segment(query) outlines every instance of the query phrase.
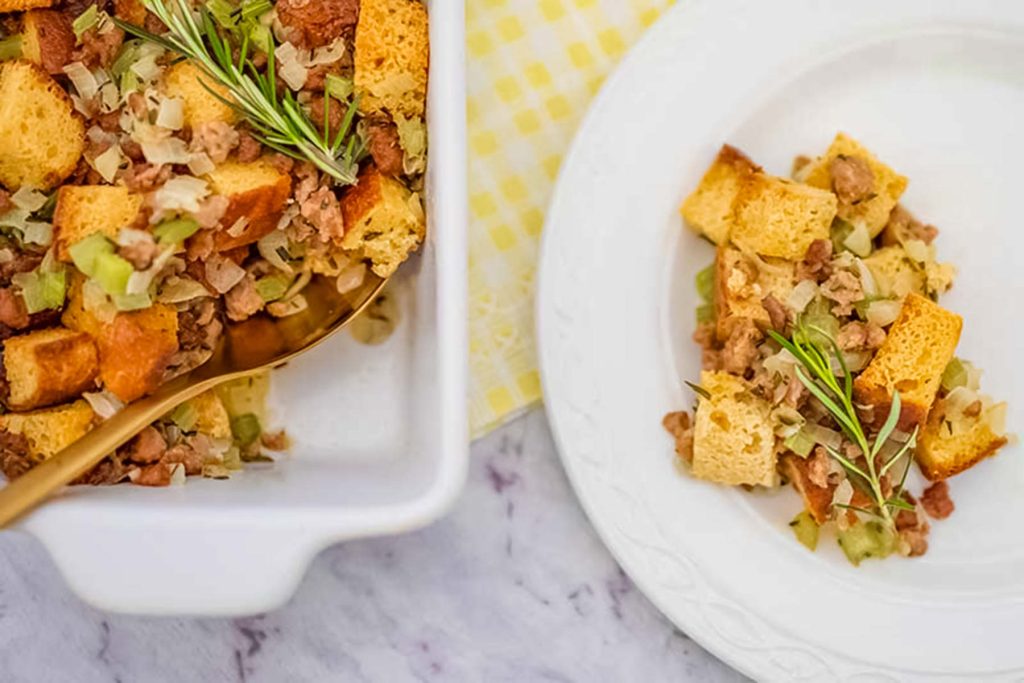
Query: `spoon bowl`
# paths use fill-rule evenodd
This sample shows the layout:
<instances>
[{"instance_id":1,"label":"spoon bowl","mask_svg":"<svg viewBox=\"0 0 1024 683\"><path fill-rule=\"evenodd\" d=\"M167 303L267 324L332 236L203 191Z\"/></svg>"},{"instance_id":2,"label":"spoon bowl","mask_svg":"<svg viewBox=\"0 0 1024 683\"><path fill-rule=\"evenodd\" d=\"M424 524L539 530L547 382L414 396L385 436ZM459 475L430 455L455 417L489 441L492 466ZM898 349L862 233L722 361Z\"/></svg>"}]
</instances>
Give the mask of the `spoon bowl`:
<instances>
[{"instance_id":1,"label":"spoon bowl","mask_svg":"<svg viewBox=\"0 0 1024 683\"><path fill-rule=\"evenodd\" d=\"M0 528L4 528L43 501L58 489L79 477L154 421L184 402L222 383L280 366L314 347L355 319L377 296L387 281L370 273L359 288L344 294L339 293L332 278L315 276L302 292L308 304L304 311L282 318L275 318L263 313L237 323L228 323L211 357L202 365L164 384L152 394L132 403L100 424L80 439L0 489Z\"/></svg>"}]
</instances>

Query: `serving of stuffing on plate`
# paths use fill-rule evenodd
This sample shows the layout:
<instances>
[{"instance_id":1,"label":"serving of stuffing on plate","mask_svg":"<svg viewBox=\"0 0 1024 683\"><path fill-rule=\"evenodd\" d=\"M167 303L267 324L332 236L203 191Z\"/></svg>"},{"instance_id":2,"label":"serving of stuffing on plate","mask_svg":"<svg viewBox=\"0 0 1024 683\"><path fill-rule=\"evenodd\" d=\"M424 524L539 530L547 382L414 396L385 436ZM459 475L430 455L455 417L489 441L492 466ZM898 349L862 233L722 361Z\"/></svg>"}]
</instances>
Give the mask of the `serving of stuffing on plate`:
<instances>
[{"instance_id":1,"label":"serving of stuffing on plate","mask_svg":"<svg viewBox=\"0 0 1024 683\"><path fill-rule=\"evenodd\" d=\"M341 294L358 289L368 277L387 278L422 244L426 228L421 196L426 160L425 109L429 50L427 9L419 0L167 0L0 0L0 339L4 340L0 368L0 469L11 479L59 451L121 408L209 359L226 325L258 315L285 317L305 310L303 291L312 278L332 278ZM220 478L287 445L285 434L265 431L265 375L224 385L180 406L81 477L78 483L165 485L193 474Z\"/></svg>"},{"instance_id":2,"label":"serving of stuffing on plate","mask_svg":"<svg viewBox=\"0 0 1024 683\"><path fill-rule=\"evenodd\" d=\"M701 299L694 338L703 353L694 412L670 412L662 422L675 439L678 462L696 478L749 489L792 484L804 504L790 525L801 543L815 550L821 529L829 529L853 565L868 557L917 556L927 552L930 519L944 519L954 511L946 480L997 453L1008 441L1005 428L1006 405L980 393L980 370L955 355L962 327L961 317L936 303L953 284L954 268L935 259L936 228L919 221L898 203L908 181L853 139L840 132L821 158L797 157L791 180L770 175L738 150L726 145L680 208L687 225L717 246L714 263L695 277ZM930 484L918 496L907 489L908 473L915 463Z\"/></svg>"}]
</instances>

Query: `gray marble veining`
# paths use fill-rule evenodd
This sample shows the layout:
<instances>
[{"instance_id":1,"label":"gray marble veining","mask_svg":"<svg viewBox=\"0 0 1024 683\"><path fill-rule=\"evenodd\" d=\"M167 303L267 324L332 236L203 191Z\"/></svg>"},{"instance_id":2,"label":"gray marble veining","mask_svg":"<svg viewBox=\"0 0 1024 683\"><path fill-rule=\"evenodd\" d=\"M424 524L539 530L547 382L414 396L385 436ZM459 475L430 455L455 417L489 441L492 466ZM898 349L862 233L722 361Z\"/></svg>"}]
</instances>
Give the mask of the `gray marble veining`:
<instances>
[{"instance_id":1,"label":"gray marble veining","mask_svg":"<svg viewBox=\"0 0 1024 683\"><path fill-rule=\"evenodd\" d=\"M3 683L179 681L588 681L736 681L742 678L671 626L634 587L600 543L577 504L562 471L542 413L534 412L476 443L466 491L450 515L432 527L405 536L348 543L326 550L314 563L295 597L281 611L243 619L156 619L104 614L83 604L68 590L39 545L30 536L0 534L0 679Z\"/></svg>"}]
</instances>

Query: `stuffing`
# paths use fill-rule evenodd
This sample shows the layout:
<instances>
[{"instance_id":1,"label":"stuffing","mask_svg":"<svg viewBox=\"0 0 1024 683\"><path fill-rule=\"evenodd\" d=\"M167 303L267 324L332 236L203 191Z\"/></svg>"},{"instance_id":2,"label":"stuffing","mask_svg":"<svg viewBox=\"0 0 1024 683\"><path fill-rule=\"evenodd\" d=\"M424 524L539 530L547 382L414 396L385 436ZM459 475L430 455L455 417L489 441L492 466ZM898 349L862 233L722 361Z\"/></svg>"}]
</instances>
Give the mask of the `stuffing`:
<instances>
[{"instance_id":1,"label":"stuffing","mask_svg":"<svg viewBox=\"0 0 1024 683\"><path fill-rule=\"evenodd\" d=\"M761 174L762 169L734 147L723 145L715 160L705 173L698 186L687 198L681 206L680 211L687 224L696 231L718 245L726 244L734 221L733 205L741 189L754 175Z\"/></svg>"},{"instance_id":2,"label":"stuffing","mask_svg":"<svg viewBox=\"0 0 1024 683\"><path fill-rule=\"evenodd\" d=\"M259 160L251 163L229 162L221 164L205 176L213 193L227 198L229 203L220 221L222 229L215 234L215 248L219 251L225 251L253 243L276 228L292 189L291 177L275 168L269 161Z\"/></svg>"},{"instance_id":3,"label":"stuffing","mask_svg":"<svg viewBox=\"0 0 1024 683\"><path fill-rule=\"evenodd\" d=\"M90 185L69 186L60 187L54 217L54 242L59 260L71 263L70 247L91 234L100 233L111 239L116 239L121 228L133 226L143 202L142 195L134 193L124 186Z\"/></svg>"},{"instance_id":4,"label":"stuffing","mask_svg":"<svg viewBox=\"0 0 1024 683\"><path fill-rule=\"evenodd\" d=\"M80 400L74 402L24 413L8 413L0 415L0 432L19 435L24 437L28 453L31 458L38 461L51 457L71 444L93 428L95 420L94 412L86 401Z\"/></svg>"},{"instance_id":5,"label":"stuffing","mask_svg":"<svg viewBox=\"0 0 1024 683\"><path fill-rule=\"evenodd\" d=\"M3 365L8 390L5 402L9 409L19 411L30 410L62 402L94 389L98 371L98 358L95 344L88 334L63 328L50 328L10 338L3 343Z\"/></svg>"}]
</instances>

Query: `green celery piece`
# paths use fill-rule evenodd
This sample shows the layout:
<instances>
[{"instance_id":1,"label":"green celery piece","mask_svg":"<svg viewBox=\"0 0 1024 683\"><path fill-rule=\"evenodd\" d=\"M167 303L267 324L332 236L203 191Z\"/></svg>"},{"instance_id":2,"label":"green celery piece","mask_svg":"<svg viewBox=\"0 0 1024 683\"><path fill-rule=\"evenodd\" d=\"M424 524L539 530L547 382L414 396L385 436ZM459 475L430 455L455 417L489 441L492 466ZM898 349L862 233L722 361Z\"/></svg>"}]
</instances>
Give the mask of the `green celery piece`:
<instances>
[{"instance_id":1,"label":"green celery piece","mask_svg":"<svg viewBox=\"0 0 1024 683\"><path fill-rule=\"evenodd\" d=\"M265 302L270 302L280 299L286 292L291 282L290 278L280 275L272 275L258 279L255 284L257 291Z\"/></svg>"},{"instance_id":2,"label":"green celery piece","mask_svg":"<svg viewBox=\"0 0 1024 683\"><path fill-rule=\"evenodd\" d=\"M112 295L124 295L128 281L134 270L130 262L112 252L101 252L95 256L93 279L98 282L106 293Z\"/></svg>"},{"instance_id":3,"label":"green celery piece","mask_svg":"<svg viewBox=\"0 0 1024 683\"><path fill-rule=\"evenodd\" d=\"M816 550L819 537L819 526L808 512L805 510L799 513L789 524L799 542L812 551Z\"/></svg>"},{"instance_id":4,"label":"green celery piece","mask_svg":"<svg viewBox=\"0 0 1024 683\"><path fill-rule=\"evenodd\" d=\"M156 226L153 231L154 236L158 239L161 244L176 244L180 243L197 232L199 228L198 222L190 218L178 218L164 221Z\"/></svg>"},{"instance_id":5,"label":"green celery piece","mask_svg":"<svg viewBox=\"0 0 1024 683\"><path fill-rule=\"evenodd\" d=\"M69 249L70 255L76 268L88 277L92 277L95 272L96 259L101 254L113 254L115 250L114 244L106 237L99 233L94 233L75 243Z\"/></svg>"},{"instance_id":6,"label":"green celery piece","mask_svg":"<svg viewBox=\"0 0 1024 683\"><path fill-rule=\"evenodd\" d=\"M231 429L233 434L236 439L242 446L246 446L254 442L260 437L261 431L259 419L255 414L247 413L231 419Z\"/></svg>"}]
</instances>

